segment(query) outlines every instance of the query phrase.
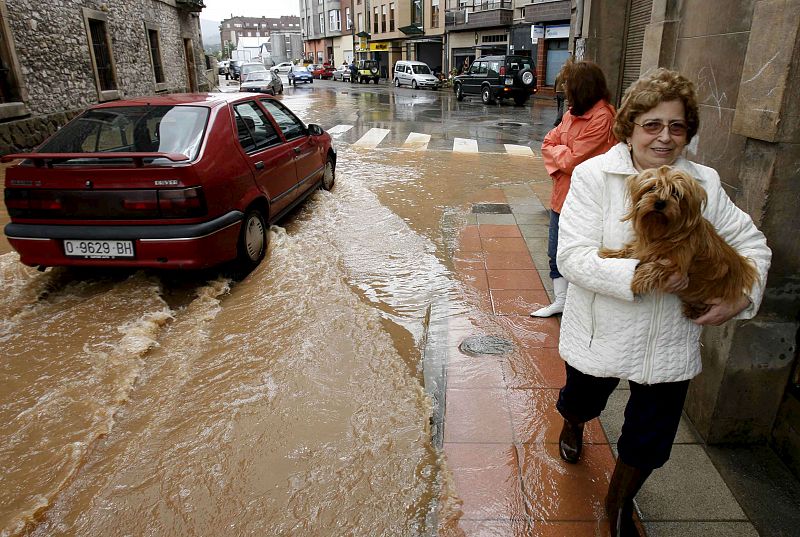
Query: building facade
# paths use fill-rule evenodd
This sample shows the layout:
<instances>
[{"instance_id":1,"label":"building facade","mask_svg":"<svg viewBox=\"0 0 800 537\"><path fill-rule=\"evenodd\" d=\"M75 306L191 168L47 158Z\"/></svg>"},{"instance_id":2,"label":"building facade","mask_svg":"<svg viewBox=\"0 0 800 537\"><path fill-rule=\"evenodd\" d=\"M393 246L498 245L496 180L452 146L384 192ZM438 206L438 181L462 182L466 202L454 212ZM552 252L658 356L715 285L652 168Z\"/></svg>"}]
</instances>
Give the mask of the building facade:
<instances>
[{"instance_id":1,"label":"building facade","mask_svg":"<svg viewBox=\"0 0 800 537\"><path fill-rule=\"evenodd\" d=\"M255 38L263 38L268 37L274 33L289 34L301 34L301 18L296 16L284 16L277 18L233 16L220 22L219 28L220 32L220 40L223 58L230 58L232 50L238 49L239 41L242 37Z\"/></svg>"},{"instance_id":2,"label":"building facade","mask_svg":"<svg viewBox=\"0 0 800 537\"><path fill-rule=\"evenodd\" d=\"M0 0L0 152L5 153L33 148L85 107L101 102L157 93L208 90L205 62L198 15L203 6L202 0L146 0L138 2L114 2L82 0L43 3L31 0Z\"/></svg>"},{"instance_id":3,"label":"building facade","mask_svg":"<svg viewBox=\"0 0 800 537\"><path fill-rule=\"evenodd\" d=\"M759 315L751 321L727 323L723 328L706 327L703 336L703 372L692 381L685 410L706 443L769 443L796 474L800 475L800 367L798 363L798 338L800 334L800 240L800 213L796 208L800 193L800 67L800 0L761 0L688 2L677 0L607 0L602 3L573 1L574 47L576 58L593 60L602 66L609 80L614 98L618 103L625 89L640 75L660 66L678 70L695 83L700 109L700 130L687 149L688 158L717 169L732 201L749 214L765 234L774 255Z\"/></svg>"},{"instance_id":4,"label":"building facade","mask_svg":"<svg viewBox=\"0 0 800 537\"><path fill-rule=\"evenodd\" d=\"M306 61L313 63L329 63L334 65L351 61L353 57L352 22L352 8L350 0L300 0L300 16L303 35Z\"/></svg>"}]
</instances>

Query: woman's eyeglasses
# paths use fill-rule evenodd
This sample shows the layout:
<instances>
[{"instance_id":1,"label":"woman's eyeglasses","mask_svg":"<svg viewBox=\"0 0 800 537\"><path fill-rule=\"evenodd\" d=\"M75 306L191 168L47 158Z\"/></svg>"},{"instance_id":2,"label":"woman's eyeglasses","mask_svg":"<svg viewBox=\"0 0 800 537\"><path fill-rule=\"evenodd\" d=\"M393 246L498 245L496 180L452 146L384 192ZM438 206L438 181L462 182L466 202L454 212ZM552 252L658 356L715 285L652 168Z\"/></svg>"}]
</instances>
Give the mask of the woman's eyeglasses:
<instances>
[{"instance_id":1,"label":"woman's eyeglasses","mask_svg":"<svg viewBox=\"0 0 800 537\"><path fill-rule=\"evenodd\" d=\"M666 124L658 120L649 120L642 124L634 122L632 123L641 127L648 134L653 135L660 134L666 126L668 128L669 134L676 136L682 136L687 134L688 128L687 123L680 121L673 121Z\"/></svg>"}]
</instances>

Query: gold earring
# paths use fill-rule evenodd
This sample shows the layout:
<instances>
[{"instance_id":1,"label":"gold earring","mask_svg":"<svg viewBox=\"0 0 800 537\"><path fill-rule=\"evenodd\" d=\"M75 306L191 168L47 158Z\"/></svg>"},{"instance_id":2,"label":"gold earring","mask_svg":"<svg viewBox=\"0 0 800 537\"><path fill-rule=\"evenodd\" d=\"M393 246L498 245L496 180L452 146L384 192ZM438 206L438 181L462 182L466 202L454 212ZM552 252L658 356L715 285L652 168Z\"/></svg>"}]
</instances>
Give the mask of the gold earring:
<instances>
[{"instance_id":1,"label":"gold earring","mask_svg":"<svg viewBox=\"0 0 800 537\"><path fill-rule=\"evenodd\" d=\"M629 140L627 143L627 147L629 151L632 151L632 144Z\"/></svg>"}]
</instances>

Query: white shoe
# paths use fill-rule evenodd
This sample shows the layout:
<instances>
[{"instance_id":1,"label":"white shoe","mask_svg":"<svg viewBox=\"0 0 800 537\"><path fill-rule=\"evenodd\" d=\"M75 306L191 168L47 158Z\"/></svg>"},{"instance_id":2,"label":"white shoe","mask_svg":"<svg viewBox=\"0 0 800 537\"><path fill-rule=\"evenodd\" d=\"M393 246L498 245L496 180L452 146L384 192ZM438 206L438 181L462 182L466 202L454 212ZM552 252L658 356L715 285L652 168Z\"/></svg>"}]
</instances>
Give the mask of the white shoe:
<instances>
[{"instance_id":1,"label":"white shoe","mask_svg":"<svg viewBox=\"0 0 800 537\"><path fill-rule=\"evenodd\" d=\"M550 305L530 313L530 316L535 317L550 317L556 314L562 313L564 309L566 298L568 283L563 277L553 279L553 284L555 299Z\"/></svg>"}]
</instances>

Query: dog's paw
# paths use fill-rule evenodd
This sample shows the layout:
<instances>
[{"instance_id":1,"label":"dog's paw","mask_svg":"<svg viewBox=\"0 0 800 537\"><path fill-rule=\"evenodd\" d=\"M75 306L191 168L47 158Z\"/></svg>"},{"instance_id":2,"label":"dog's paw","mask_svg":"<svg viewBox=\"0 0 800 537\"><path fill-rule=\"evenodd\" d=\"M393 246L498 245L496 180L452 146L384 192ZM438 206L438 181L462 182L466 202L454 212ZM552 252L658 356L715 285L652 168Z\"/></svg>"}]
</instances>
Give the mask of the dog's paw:
<instances>
[{"instance_id":1,"label":"dog's paw","mask_svg":"<svg viewBox=\"0 0 800 537\"><path fill-rule=\"evenodd\" d=\"M611 249L603 247L598 250L598 256L601 258L624 258L628 257L626 254L628 250L624 249Z\"/></svg>"},{"instance_id":2,"label":"dog's paw","mask_svg":"<svg viewBox=\"0 0 800 537\"><path fill-rule=\"evenodd\" d=\"M656 263L652 262L641 263L636 267L631 284L631 290L636 295L643 295L651 292L657 288L657 284L659 280L659 275L664 269Z\"/></svg>"}]
</instances>

